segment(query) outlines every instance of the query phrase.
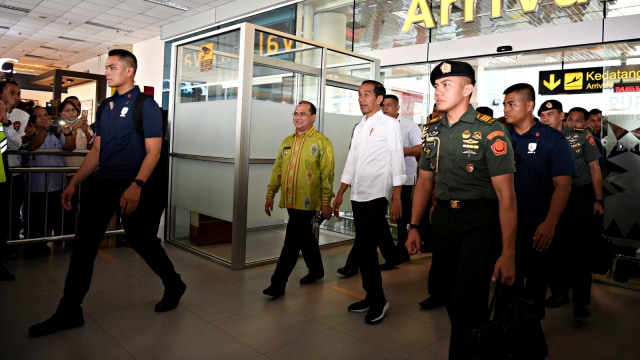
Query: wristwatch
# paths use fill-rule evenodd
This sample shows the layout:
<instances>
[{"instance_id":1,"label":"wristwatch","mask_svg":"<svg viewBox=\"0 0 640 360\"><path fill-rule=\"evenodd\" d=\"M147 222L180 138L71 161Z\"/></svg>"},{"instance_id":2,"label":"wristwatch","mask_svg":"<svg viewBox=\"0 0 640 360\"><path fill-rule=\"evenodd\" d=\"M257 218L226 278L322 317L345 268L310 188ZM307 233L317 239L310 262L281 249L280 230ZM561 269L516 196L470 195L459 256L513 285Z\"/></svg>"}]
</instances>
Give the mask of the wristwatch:
<instances>
[{"instance_id":1,"label":"wristwatch","mask_svg":"<svg viewBox=\"0 0 640 360\"><path fill-rule=\"evenodd\" d=\"M142 188L144 186L145 182L143 180L139 179L134 179L134 181L133 181L138 187Z\"/></svg>"},{"instance_id":2,"label":"wristwatch","mask_svg":"<svg viewBox=\"0 0 640 360\"><path fill-rule=\"evenodd\" d=\"M408 224L407 226L407 230L415 229L419 229L420 227L420 225L418 224Z\"/></svg>"}]
</instances>

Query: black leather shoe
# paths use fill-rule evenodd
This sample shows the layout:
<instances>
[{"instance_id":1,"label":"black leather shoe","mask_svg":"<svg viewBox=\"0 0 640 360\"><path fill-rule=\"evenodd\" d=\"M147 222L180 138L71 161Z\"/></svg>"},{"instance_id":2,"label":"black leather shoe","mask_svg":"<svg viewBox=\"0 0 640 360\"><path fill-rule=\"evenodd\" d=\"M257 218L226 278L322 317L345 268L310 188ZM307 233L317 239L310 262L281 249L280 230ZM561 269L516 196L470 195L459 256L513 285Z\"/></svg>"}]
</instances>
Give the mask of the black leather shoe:
<instances>
[{"instance_id":1,"label":"black leather shoe","mask_svg":"<svg viewBox=\"0 0 640 360\"><path fill-rule=\"evenodd\" d=\"M556 308L564 305L569 303L569 299L568 296L561 296L563 295L557 296L553 296L553 295L548 298L547 298L545 302L545 306L549 308Z\"/></svg>"},{"instance_id":2,"label":"black leather shoe","mask_svg":"<svg viewBox=\"0 0 640 360\"><path fill-rule=\"evenodd\" d=\"M403 262L400 257L396 261L392 262L388 262L388 261L383 264L379 265L380 270L382 271L386 271L391 270L395 268Z\"/></svg>"},{"instance_id":3,"label":"black leather shoe","mask_svg":"<svg viewBox=\"0 0 640 360\"><path fill-rule=\"evenodd\" d=\"M438 298L434 296L429 296L428 298L420 302L419 305L422 310L430 310L434 309L438 307L444 306L444 302Z\"/></svg>"},{"instance_id":4,"label":"black leather shoe","mask_svg":"<svg viewBox=\"0 0 640 360\"><path fill-rule=\"evenodd\" d=\"M342 275L346 278L348 278L358 274L358 269L356 268L352 268L342 267L337 269L337 272Z\"/></svg>"},{"instance_id":5,"label":"black leather shoe","mask_svg":"<svg viewBox=\"0 0 640 360\"><path fill-rule=\"evenodd\" d=\"M270 285L270 286L263 290L263 294L269 296L274 297L272 298L277 298L285 294L283 293L285 292L283 288L276 287L272 285Z\"/></svg>"},{"instance_id":6,"label":"black leather shoe","mask_svg":"<svg viewBox=\"0 0 640 360\"><path fill-rule=\"evenodd\" d=\"M186 290L186 284L179 279L179 283L171 287L166 287L164 294L162 298L155 306L155 312L165 312L170 311L176 308L179 303L181 298Z\"/></svg>"},{"instance_id":7,"label":"black leather shoe","mask_svg":"<svg viewBox=\"0 0 640 360\"><path fill-rule=\"evenodd\" d=\"M73 315L56 312L53 316L43 322L33 325L29 329L29 336L36 337L52 334L58 331L68 329L80 327L84 325L84 319L81 312Z\"/></svg>"},{"instance_id":8,"label":"black leather shoe","mask_svg":"<svg viewBox=\"0 0 640 360\"><path fill-rule=\"evenodd\" d=\"M299 280L300 284L307 285L305 284L310 284L324 277L324 275L314 275L310 273L308 274Z\"/></svg>"}]
</instances>

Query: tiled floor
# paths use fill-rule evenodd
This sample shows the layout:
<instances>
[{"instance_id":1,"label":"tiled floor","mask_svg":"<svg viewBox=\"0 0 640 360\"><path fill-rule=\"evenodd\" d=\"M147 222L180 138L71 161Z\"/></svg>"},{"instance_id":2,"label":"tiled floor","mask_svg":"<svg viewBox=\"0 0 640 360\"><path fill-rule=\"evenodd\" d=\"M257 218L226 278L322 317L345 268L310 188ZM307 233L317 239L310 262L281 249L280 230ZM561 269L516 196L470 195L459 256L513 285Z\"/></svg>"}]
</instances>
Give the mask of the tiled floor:
<instances>
[{"instance_id":1,"label":"tiled floor","mask_svg":"<svg viewBox=\"0 0 640 360\"><path fill-rule=\"evenodd\" d=\"M443 308L427 312L419 310L417 303L425 297L429 256L422 255L392 271L383 273L384 286L391 307L382 324L371 326L364 323L364 314L347 313L346 306L363 296L359 276L343 280L334 272L345 260L349 246L323 250L326 278L316 284L301 286L297 280L306 273L302 260L297 264L284 297L272 301L260 293L268 285L274 264L241 271L232 271L167 244L168 251L188 287L182 303L175 311L159 314L152 310L162 291L161 283L131 249L117 248L101 251L96 263L94 280L84 305L86 323L83 327L40 338L27 337L27 327L52 315L60 296L69 256L68 252L55 249L51 256L34 260L12 259L5 264L19 277L15 282L0 282L0 359L35 359L290 359L447 359L448 319ZM571 320L571 306L549 310L544 322L551 353L550 359L640 359L640 292L595 284L593 290L592 317L583 324Z\"/></svg>"}]
</instances>

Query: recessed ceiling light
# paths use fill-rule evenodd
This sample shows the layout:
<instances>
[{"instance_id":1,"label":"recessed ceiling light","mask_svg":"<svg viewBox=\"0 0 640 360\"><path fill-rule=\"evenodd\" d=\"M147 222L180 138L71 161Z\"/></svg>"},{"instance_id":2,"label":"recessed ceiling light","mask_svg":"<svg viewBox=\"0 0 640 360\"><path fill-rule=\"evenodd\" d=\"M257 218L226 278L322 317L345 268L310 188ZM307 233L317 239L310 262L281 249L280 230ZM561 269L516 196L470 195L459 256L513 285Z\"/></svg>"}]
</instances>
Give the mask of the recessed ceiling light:
<instances>
[{"instance_id":1,"label":"recessed ceiling light","mask_svg":"<svg viewBox=\"0 0 640 360\"><path fill-rule=\"evenodd\" d=\"M176 9L186 11L190 8L184 5L164 0L145 0L145 1L165 6Z\"/></svg>"},{"instance_id":2,"label":"recessed ceiling light","mask_svg":"<svg viewBox=\"0 0 640 360\"><path fill-rule=\"evenodd\" d=\"M108 25L94 22L88 21L86 21L85 24L91 25L104 28L127 32L132 32L133 30L126 28L115 26Z\"/></svg>"}]
</instances>

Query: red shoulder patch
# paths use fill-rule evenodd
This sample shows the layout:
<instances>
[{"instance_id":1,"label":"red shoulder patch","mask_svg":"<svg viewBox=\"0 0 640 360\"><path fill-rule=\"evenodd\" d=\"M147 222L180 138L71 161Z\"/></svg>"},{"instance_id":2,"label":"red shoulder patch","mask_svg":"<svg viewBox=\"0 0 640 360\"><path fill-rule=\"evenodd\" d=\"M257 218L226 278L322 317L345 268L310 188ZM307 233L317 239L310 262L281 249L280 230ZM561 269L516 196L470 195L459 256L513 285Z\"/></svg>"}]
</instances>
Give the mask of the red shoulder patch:
<instances>
[{"instance_id":1,"label":"red shoulder patch","mask_svg":"<svg viewBox=\"0 0 640 360\"><path fill-rule=\"evenodd\" d=\"M507 146L506 142L501 139L497 139L491 146L491 149L495 156L501 156L507 154Z\"/></svg>"}]
</instances>

